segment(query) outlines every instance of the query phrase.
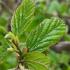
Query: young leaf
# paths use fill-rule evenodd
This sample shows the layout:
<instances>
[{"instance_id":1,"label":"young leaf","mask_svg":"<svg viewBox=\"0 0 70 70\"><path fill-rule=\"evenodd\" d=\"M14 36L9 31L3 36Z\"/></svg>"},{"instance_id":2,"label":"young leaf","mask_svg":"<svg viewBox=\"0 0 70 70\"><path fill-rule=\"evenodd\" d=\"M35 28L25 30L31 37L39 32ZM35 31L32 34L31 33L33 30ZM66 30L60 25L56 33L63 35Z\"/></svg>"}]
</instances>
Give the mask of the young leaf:
<instances>
[{"instance_id":1,"label":"young leaf","mask_svg":"<svg viewBox=\"0 0 70 70\"><path fill-rule=\"evenodd\" d=\"M26 64L30 70L47 70L47 66L49 62L48 61L47 57L43 54L39 52L31 52L27 54L26 54L24 59Z\"/></svg>"},{"instance_id":2,"label":"young leaf","mask_svg":"<svg viewBox=\"0 0 70 70\"><path fill-rule=\"evenodd\" d=\"M30 35L27 40L27 46L29 49L29 51L39 51L43 52L44 51L49 47L57 43L60 39L65 33L66 32L66 28L64 22L61 20L57 18L53 18L49 19L46 19L40 24L41 25L37 27Z\"/></svg>"},{"instance_id":3,"label":"young leaf","mask_svg":"<svg viewBox=\"0 0 70 70\"><path fill-rule=\"evenodd\" d=\"M18 39L22 38L23 34L24 36L24 31L30 30L29 29L30 27L34 18L34 13L35 7L33 1L29 0L23 0L23 1L19 7L17 9L14 14L12 18L11 25L12 23L11 29L12 27L12 32L20 38Z\"/></svg>"}]
</instances>

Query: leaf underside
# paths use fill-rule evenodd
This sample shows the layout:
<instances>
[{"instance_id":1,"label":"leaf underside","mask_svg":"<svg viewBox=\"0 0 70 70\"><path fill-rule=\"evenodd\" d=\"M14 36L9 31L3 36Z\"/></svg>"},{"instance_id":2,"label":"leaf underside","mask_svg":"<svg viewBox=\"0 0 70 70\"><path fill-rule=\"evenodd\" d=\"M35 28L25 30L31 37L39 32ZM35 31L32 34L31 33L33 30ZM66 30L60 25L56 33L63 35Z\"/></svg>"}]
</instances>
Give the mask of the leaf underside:
<instances>
[{"instance_id":1,"label":"leaf underside","mask_svg":"<svg viewBox=\"0 0 70 70\"><path fill-rule=\"evenodd\" d=\"M33 31L32 31L27 40L27 46L29 49L29 51L38 51L43 52L44 51L49 47L57 43L65 33L66 32L66 28L64 22L61 20L57 18L52 18L50 19L46 19Z\"/></svg>"},{"instance_id":2,"label":"leaf underside","mask_svg":"<svg viewBox=\"0 0 70 70\"><path fill-rule=\"evenodd\" d=\"M49 62L46 56L43 54L39 52L30 52L32 53L27 53L29 54L25 55L24 61L25 59L25 62L30 70L47 70L47 66Z\"/></svg>"}]
</instances>

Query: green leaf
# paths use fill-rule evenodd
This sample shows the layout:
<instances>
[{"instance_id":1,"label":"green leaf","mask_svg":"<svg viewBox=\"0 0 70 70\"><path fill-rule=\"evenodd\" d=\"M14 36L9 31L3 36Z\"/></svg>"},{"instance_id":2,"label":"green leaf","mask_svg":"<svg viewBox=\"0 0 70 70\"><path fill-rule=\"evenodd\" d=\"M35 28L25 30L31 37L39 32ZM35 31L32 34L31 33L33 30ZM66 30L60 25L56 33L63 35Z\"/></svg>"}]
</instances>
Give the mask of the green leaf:
<instances>
[{"instance_id":1,"label":"green leaf","mask_svg":"<svg viewBox=\"0 0 70 70\"><path fill-rule=\"evenodd\" d=\"M39 51L43 52L44 51L49 47L57 43L60 39L66 32L66 28L64 22L61 20L57 18L52 18L50 19L45 19L36 29L32 32L31 33L29 36L27 40L27 46L29 49L29 51Z\"/></svg>"},{"instance_id":2,"label":"green leaf","mask_svg":"<svg viewBox=\"0 0 70 70\"><path fill-rule=\"evenodd\" d=\"M65 15L69 13L67 13L68 9L68 7L65 3L61 3L63 4L60 4L60 6L59 10L60 14L64 16Z\"/></svg>"},{"instance_id":3,"label":"green leaf","mask_svg":"<svg viewBox=\"0 0 70 70\"><path fill-rule=\"evenodd\" d=\"M59 11L60 9L60 2L59 4L58 0L53 0L48 7L48 13L53 14L55 12Z\"/></svg>"},{"instance_id":4,"label":"green leaf","mask_svg":"<svg viewBox=\"0 0 70 70\"><path fill-rule=\"evenodd\" d=\"M21 38L24 39L21 37L25 36L24 33L26 31L30 30L31 27L30 27L32 24L34 17L34 13L35 7L33 1L29 0L23 0L20 6L18 7L13 16L12 19L11 24L12 24L11 28L12 26L12 32L19 37L20 40Z\"/></svg>"},{"instance_id":5,"label":"green leaf","mask_svg":"<svg viewBox=\"0 0 70 70\"><path fill-rule=\"evenodd\" d=\"M43 54L39 52L31 52L27 54L26 54L24 59L26 64L30 70L47 70L47 66L49 62L46 56Z\"/></svg>"}]
</instances>

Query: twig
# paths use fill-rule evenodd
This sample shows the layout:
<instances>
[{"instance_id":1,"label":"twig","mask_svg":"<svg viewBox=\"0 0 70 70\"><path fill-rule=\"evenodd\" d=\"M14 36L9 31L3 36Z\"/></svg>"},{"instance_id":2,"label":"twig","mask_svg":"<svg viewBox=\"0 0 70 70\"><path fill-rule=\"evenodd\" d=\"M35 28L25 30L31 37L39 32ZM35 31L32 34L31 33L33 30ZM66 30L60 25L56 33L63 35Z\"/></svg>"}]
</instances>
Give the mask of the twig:
<instances>
[{"instance_id":1,"label":"twig","mask_svg":"<svg viewBox=\"0 0 70 70\"><path fill-rule=\"evenodd\" d=\"M9 12L10 13L12 14L14 12L3 2L5 1L1 1L0 5L1 3Z\"/></svg>"},{"instance_id":2,"label":"twig","mask_svg":"<svg viewBox=\"0 0 70 70\"><path fill-rule=\"evenodd\" d=\"M70 42L66 41L63 41L61 42L56 45L50 48L56 52L61 53L62 51L69 52L70 52Z\"/></svg>"}]
</instances>

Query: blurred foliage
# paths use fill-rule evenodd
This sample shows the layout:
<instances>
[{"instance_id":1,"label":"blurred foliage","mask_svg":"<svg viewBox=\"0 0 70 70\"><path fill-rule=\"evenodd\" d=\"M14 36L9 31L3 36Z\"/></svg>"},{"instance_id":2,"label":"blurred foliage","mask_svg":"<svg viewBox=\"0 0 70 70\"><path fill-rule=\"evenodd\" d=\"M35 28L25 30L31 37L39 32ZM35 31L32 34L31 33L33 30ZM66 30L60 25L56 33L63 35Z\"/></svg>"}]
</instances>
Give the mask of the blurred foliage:
<instances>
[{"instance_id":1,"label":"blurred foliage","mask_svg":"<svg viewBox=\"0 0 70 70\"><path fill-rule=\"evenodd\" d=\"M69 70L70 66L70 57L68 53L64 52L63 52L60 54L54 52L50 50L49 54L47 55L49 60L50 60L50 62L48 66L49 66L48 69L49 70Z\"/></svg>"},{"instance_id":2,"label":"blurred foliage","mask_svg":"<svg viewBox=\"0 0 70 70\"><path fill-rule=\"evenodd\" d=\"M13 13L13 12L19 4L20 4L21 0L0 0L0 70L7 70L11 68L14 68L15 67L17 63L15 58L16 56L10 52L7 51L7 48L11 46L8 45L8 43L4 38L5 35L8 31L8 27L9 29L8 25L9 25L11 20L10 20ZM35 0L36 4L36 13L35 13L37 16L35 20L35 24L36 22L39 23L45 18L50 18L51 16L58 17L67 18L63 20L66 22L65 20L69 19L70 21L70 15L69 17L70 13L70 0ZM50 64L48 64L48 70L70 70L70 53L64 52L60 53L56 53L50 50L48 55L47 56L50 60ZM64 39L66 41L70 41L70 36L69 34L65 36ZM69 23L70 25L70 22Z\"/></svg>"}]
</instances>

